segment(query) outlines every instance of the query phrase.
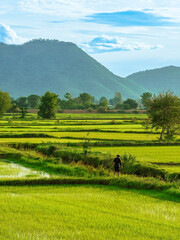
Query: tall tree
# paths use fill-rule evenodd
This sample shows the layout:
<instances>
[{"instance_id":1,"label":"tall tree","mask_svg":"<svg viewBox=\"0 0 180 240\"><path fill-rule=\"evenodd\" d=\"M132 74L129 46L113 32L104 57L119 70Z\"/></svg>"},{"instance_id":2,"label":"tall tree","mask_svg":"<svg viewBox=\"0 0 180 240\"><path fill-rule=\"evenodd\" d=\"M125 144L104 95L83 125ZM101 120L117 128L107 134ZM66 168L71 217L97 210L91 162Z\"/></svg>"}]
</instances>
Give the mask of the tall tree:
<instances>
[{"instance_id":1,"label":"tall tree","mask_svg":"<svg viewBox=\"0 0 180 240\"><path fill-rule=\"evenodd\" d=\"M17 99L16 102L17 106L20 108L27 108L28 106L28 104L27 97L21 97Z\"/></svg>"},{"instance_id":2,"label":"tall tree","mask_svg":"<svg viewBox=\"0 0 180 240\"><path fill-rule=\"evenodd\" d=\"M172 93L170 92L165 92L167 93L162 93L158 95L159 96L154 95L149 105L147 113L151 121L152 128L155 128L156 130L160 129L161 131L160 136L160 140L164 139L163 138L163 134L166 133L167 135L172 137L180 124L180 98Z\"/></svg>"},{"instance_id":3,"label":"tall tree","mask_svg":"<svg viewBox=\"0 0 180 240\"><path fill-rule=\"evenodd\" d=\"M68 100L72 100L72 96L70 92L69 94L68 92L63 96Z\"/></svg>"},{"instance_id":4,"label":"tall tree","mask_svg":"<svg viewBox=\"0 0 180 240\"><path fill-rule=\"evenodd\" d=\"M122 104L123 103L122 96L120 92L116 92L114 98L110 99L109 102L111 105L115 106L119 103Z\"/></svg>"},{"instance_id":5,"label":"tall tree","mask_svg":"<svg viewBox=\"0 0 180 240\"><path fill-rule=\"evenodd\" d=\"M79 96L79 98L80 102L84 105L90 105L92 101L92 96L90 94L86 93L81 93Z\"/></svg>"},{"instance_id":6,"label":"tall tree","mask_svg":"<svg viewBox=\"0 0 180 240\"><path fill-rule=\"evenodd\" d=\"M99 106L102 106L107 108L109 103L107 99L104 100L99 103Z\"/></svg>"},{"instance_id":7,"label":"tall tree","mask_svg":"<svg viewBox=\"0 0 180 240\"><path fill-rule=\"evenodd\" d=\"M128 100L124 101L124 104L128 104L129 105L131 109L136 109L138 106L138 104L135 100L131 99L126 99Z\"/></svg>"},{"instance_id":8,"label":"tall tree","mask_svg":"<svg viewBox=\"0 0 180 240\"><path fill-rule=\"evenodd\" d=\"M56 93L46 92L44 96L41 97L41 103L40 103L38 115L43 118L45 119L49 119L54 118L56 117L56 113L58 106L58 95L54 94Z\"/></svg>"},{"instance_id":9,"label":"tall tree","mask_svg":"<svg viewBox=\"0 0 180 240\"><path fill-rule=\"evenodd\" d=\"M99 101L99 103L103 102L104 101L108 101L106 97L102 96Z\"/></svg>"},{"instance_id":10,"label":"tall tree","mask_svg":"<svg viewBox=\"0 0 180 240\"><path fill-rule=\"evenodd\" d=\"M6 111L10 109L11 105L11 99L9 93L7 92L0 91L0 116L2 116Z\"/></svg>"},{"instance_id":11,"label":"tall tree","mask_svg":"<svg viewBox=\"0 0 180 240\"><path fill-rule=\"evenodd\" d=\"M38 109L40 104L40 98L41 100L40 96L36 95L31 95L27 97L28 106L33 109Z\"/></svg>"},{"instance_id":12,"label":"tall tree","mask_svg":"<svg viewBox=\"0 0 180 240\"><path fill-rule=\"evenodd\" d=\"M141 97L141 102L143 105L145 109L147 109L151 101L152 97L152 93L146 92L142 94Z\"/></svg>"}]
</instances>

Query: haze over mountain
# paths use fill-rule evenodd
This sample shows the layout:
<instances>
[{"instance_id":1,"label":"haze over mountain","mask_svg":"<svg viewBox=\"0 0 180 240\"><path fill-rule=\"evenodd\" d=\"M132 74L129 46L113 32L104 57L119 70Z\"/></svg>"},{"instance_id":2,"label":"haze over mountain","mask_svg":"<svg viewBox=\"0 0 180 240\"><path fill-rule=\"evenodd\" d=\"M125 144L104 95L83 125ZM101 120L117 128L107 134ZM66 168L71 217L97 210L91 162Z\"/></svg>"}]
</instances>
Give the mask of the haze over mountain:
<instances>
[{"instance_id":1,"label":"haze over mountain","mask_svg":"<svg viewBox=\"0 0 180 240\"><path fill-rule=\"evenodd\" d=\"M133 74L125 78L129 87L133 88L136 92L140 94L144 91L148 91L154 93L158 93L164 91L171 91L177 94L178 95L180 95L180 67L172 66L167 66L169 67L157 68L159 69L148 70L136 73ZM136 90L135 88L136 85Z\"/></svg>"},{"instance_id":2,"label":"haze over mountain","mask_svg":"<svg viewBox=\"0 0 180 240\"><path fill-rule=\"evenodd\" d=\"M82 92L87 92L98 98L104 96L111 98L116 91L122 92L123 98L137 98L144 92L149 91L154 93L164 90L171 90L180 95L180 67L174 67L172 66L138 73L131 75L126 78L122 78L114 74L95 60L74 44L69 42L60 42L56 40L34 40L22 45L8 45L0 42L0 90L9 92L13 97L26 96L33 94L42 95L46 90L57 93L61 99L66 92L70 92L73 96L77 96Z\"/></svg>"}]
</instances>

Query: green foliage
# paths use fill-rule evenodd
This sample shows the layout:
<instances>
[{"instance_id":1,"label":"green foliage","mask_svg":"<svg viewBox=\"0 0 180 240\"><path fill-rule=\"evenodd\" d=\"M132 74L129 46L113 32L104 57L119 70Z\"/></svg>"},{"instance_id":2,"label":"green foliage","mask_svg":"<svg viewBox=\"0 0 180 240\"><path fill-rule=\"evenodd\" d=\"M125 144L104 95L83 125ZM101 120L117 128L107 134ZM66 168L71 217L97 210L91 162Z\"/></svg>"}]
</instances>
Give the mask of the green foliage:
<instances>
[{"instance_id":1,"label":"green foliage","mask_svg":"<svg viewBox=\"0 0 180 240\"><path fill-rule=\"evenodd\" d=\"M90 94L86 93L82 93L76 98L72 98L71 94L70 93L66 93L64 97L66 98L66 100L62 99L62 100L60 99L58 100L60 108L65 109L85 109L92 108L92 109L96 108L96 104L94 103L92 103L92 98L93 98Z\"/></svg>"},{"instance_id":2,"label":"green foliage","mask_svg":"<svg viewBox=\"0 0 180 240\"><path fill-rule=\"evenodd\" d=\"M99 107L102 107L107 108L108 106L108 102L109 104L108 100L104 100L99 103Z\"/></svg>"},{"instance_id":3,"label":"green foliage","mask_svg":"<svg viewBox=\"0 0 180 240\"><path fill-rule=\"evenodd\" d=\"M93 108L90 107L86 110L90 113L93 112Z\"/></svg>"},{"instance_id":4,"label":"green foliage","mask_svg":"<svg viewBox=\"0 0 180 240\"><path fill-rule=\"evenodd\" d=\"M28 106L28 98L26 97L21 97L17 99L16 102L17 106L22 109L23 108L27 108Z\"/></svg>"},{"instance_id":5,"label":"green foliage","mask_svg":"<svg viewBox=\"0 0 180 240\"><path fill-rule=\"evenodd\" d=\"M123 104L125 104L123 105L128 104L125 106L129 105L130 107L130 109L136 109L138 106L138 104L135 100L131 99L127 99L126 102L125 100Z\"/></svg>"},{"instance_id":6,"label":"green foliage","mask_svg":"<svg viewBox=\"0 0 180 240\"><path fill-rule=\"evenodd\" d=\"M86 93L82 93L79 95L79 99L80 103L81 103L86 106L90 106L90 105L92 101L92 96L90 94Z\"/></svg>"},{"instance_id":7,"label":"green foliage","mask_svg":"<svg viewBox=\"0 0 180 240\"><path fill-rule=\"evenodd\" d=\"M130 167L135 164L136 160L136 156L135 156L131 154L124 153L121 157L121 158L123 162L123 168L125 169Z\"/></svg>"},{"instance_id":8,"label":"green foliage","mask_svg":"<svg viewBox=\"0 0 180 240\"><path fill-rule=\"evenodd\" d=\"M44 96L41 97L41 103L40 103L38 115L43 118L48 119L54 118L56 117L56 113L58 105L58 95L54 94L55 93L46 92Z\"/></svg>"},{"instance_id":9,"label":"green foliage","mask_svg":"<svg viewBox=\"0 0 180 240\"><path fill-rule=\"evenodd\" d=\"M109 101L110 105L114 106L114 107L118 104L122 104L123 103L122 96L120 92L116 92L114 98L110 99Z\"/></svg>"},{"instance_id":10,"label":"green foliage","mask_svg":"<svg viewBox=\"0 0 180 240\"><path fill-rule=\"evenodd\" d=\"M166 92L166 93L163 92L156 96L155 94L153 98L149 105L148 112L147 110L148 115L151 120L152 129L153 128L162 130L161 131L160 136L160 140L162 140L163 136L163 135L166 131L167 137L172 139L176 130L178 125L180 125L180 98L170 92Z\"/></svg>"},{"instance_id":11,"label":"green foliage","mask_svg":"<svg viewBox=\"0 0 180 240\"><path fill-rule=\"evenodd\" d=\"M82 143L83 151L84 152L84 156L87 157L87 156L91 151L91 143L89 137L88 139L89 134L87 134L87 136Z\"/></svg>"},{"instance_id":12,"label":"green foliage","mask_svg":"<svg viewBox=\"0 0 180 240\"><path fill-rule=\"evenodd\" d=\"M106 97L102 96L99 101L99 103L103 102L104 101L108 101Z\"/></svg>"},{"instance_id":13,"label":"green foliage","mask_svg":"<svg viewBox=\"0 0 180 240\"><path fill-rule=\"evenodd\" d=\"M3 115L6 111L10 109L11 105L11 99L9 93L1 91L0 92L0 117L3 116Z\"/></svg>"},{"instance_id":14,"label":"green foliage","mask_svg":"<svg viewBox=\"0 0 180 240\"><path fill-rule=\"evenodd\" d=\"M100 113L105 113L107 110L107 108L103 106L99 106L97 110L99 114Z\"/></svg>"},{"instance_id":15,"label":"green foliage","mask_svg":"<svg viewBox=\"0 0 180 240\"><path fill-rule=\"evenodd\" d=\"M14 114L20 111L20 110L17 105L16 103L12 103L10 109L9 108L8 112L13 113L13 117L16 115Z\"/></svg>"},{"instance_id":16,"label":"green foliage","mask_svg":"<svg viewBox=\"0 0 180 240\"><path fill-rule=\"evenodd\" d=\"M70 101L71 99L72 101L72 97L71 93L66 93L64 96L66 99Z\"/></svg>"},{"instance_id":17,"label":"green foliage","mask_svg":"<svg viewBox=\"0 0 180 240\"><path fill-rule=\"evenodd\" d=\"M40 96L36 95L31 95L27 97L28 105L30 108L34 109L38 109L40 104L40 98L41 100Z\"/></svg>"},{"instance_id":18,"label":"green foliage","mask_svg":"<svg viewBox=\"0 0 180 240\"><path fill-rule=\"evenodd\" d=\"M21 111L21 118L24 119L26 117L27 113L27 108L25 107L20 107Z\"/></svg>"},{"instance_id":19,"label":"green foliage","mask_svg":"<svg viewBox=\"0 0 180 240\"><path fill-rule=\"evenodd\" d=\"M152 93L146 92L142 94L141 97L141 102L146 110L147 109L148 109L149 106L152 98Z\"/></svg>"}]
</instances>

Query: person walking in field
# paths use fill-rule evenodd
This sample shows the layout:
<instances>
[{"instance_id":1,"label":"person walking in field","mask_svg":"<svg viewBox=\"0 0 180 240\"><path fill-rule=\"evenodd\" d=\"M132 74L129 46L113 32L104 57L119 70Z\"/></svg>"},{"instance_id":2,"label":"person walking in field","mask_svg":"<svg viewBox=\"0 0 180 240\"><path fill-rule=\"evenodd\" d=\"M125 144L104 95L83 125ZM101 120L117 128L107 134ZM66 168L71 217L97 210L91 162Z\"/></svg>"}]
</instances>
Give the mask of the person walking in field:
<instances>
[{"instance_id":1,"label":"person walking in field","mask_svg":"<svg viewBox=\"0 0 180 240\"><path fill-rule=\"evenodd\" d=\"M119 178L120 170L120 169L122 166L120 155L118 154L114 160L113 162L114 164L114 173L115 177L117 172L118 176Z\"/></svg>"}]
</instances>

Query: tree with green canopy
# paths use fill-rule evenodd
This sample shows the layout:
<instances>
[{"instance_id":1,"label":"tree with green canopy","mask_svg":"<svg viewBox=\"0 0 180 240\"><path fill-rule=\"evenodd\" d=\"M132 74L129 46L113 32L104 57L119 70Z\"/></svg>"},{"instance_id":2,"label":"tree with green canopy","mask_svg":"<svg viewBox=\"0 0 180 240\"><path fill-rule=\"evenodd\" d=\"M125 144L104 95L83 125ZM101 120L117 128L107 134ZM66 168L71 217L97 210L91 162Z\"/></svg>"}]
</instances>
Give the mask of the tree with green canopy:
<instances>
[{"instance_id":1,"label":"tree with green canopy","mask_svg":"<svg viewBox=\"0 0 180 240\"><path fill-rule=\"evenodd\" d=\"M41 100L40 96L36 95L31 95L27 97L28 106L32 109L38 109L38 108L40 104L40 98Z\"/></svg>"},{"instance_id":2,"label":"tree with green canopy","mask_svg":"<svg viewBox=\"0 0 180 240\"><path fill-rule=\"evenodd\" d=\"M146 92L142 94L141 97L141 102L143 105L145 109L147 109L151 101L152 97L152 93Z\"/></svg>"},{"instance_id":3,"label":"tree with green canopy","mask_svg":"<svg viewBox=\"0 0 180 240\"><path fill-rule=\"evenodd\" d=\"M114 98L110 99L109 102L112 106L116 106L118 103L122 104L123 103L122 96L120 92L116 92Z\"/></svg>"},{"instance_id":4,"label":"tree with green canopy","mask_svg":"<svg viewBox=\"0 0 180 240\"><path fill-rule=\"evenodd\" d=\"M6 111L10 109L11 105L11 99L9 93L7 92L0 91L0 116L4 116L3 115Z\"/></svg>"},{"instance_id":5,"label":"tree with green canopy","mask_svg":"<svg viewBox=\"0 0 180 240\"><path fill-rule=\"evenodd\" d=\"M126 104L130 106L130 109L136 109L138 107L138 103L133 99L127 99L126 102L125 100L123 104Z\"/></svg>"},{"instance_id":6,"label":"tree with green canopy","mask_svg":"<svg viewBox=\"0 0 180 240\"><path fill-rule=\"evenodd\" d=\"M45 119L51 119L56 117L56 114L58 106L58 95L54 94L56 93L46 92L41 98L41 100L39 108L38 116L39 116Z\"/></svg>"},{"instance_id":7,"label":"tree with green canopy","mask_svg":"<svg viewBox=\"0 0 180 240\"><path fill-rule=\"evenodd\" d=\"M92 103L92 96L90 94L86 93L81 93L79 96L79 100L83 105L88 106Z\"/></svg>"},{"instance_id":8,"label":"tree with green canopy","mask_svg":"<svg viewBox=\"0 0 180 240\"><path fill-rule=\"evenodd\" d=\"M27 97L23 97L23 96L19 98L16 100L17 107L18 106L20 108L27 108L28 106L28 101Z\"/></svg>"},{"instance_id":9,"label":"tree with green canopy","mask_svg":"<svg viewBox=\"0 0 180 240\"><path fill-rule=\"evenodd\" d=\"M163 134L166 133L166 137L170 138L174 138L173 137L176 131L180 124L180 98L172 93L168 92L164 93L164 92L158 95L154 95L149 105L147 113L148 113L148 117L152 120L150 120L151 127L156 129L156 130L160 129L160 140L164 139L163 138Z\"/></svg>"},{"instance_id":10,"label":"tree with green canopy","mask_svg":"<svg viewBox=\"0 0 180 240\"><path fill-rule=\"evenodd\" d=\"M108 101L106 97L102 96L99 101L99 103L103 102L104 101Z\"/></svg>"},{"instance_id":11,"label":"tree with green canopy","mask_svg":"<svg viewBox=\"0 0 180 240\"><path fill-rule=\"evenodd\" d=\"M107 108L109 103L107 99L102 101L99 103L99 107L100 106Z\"/></svg>"}]
</instances>

